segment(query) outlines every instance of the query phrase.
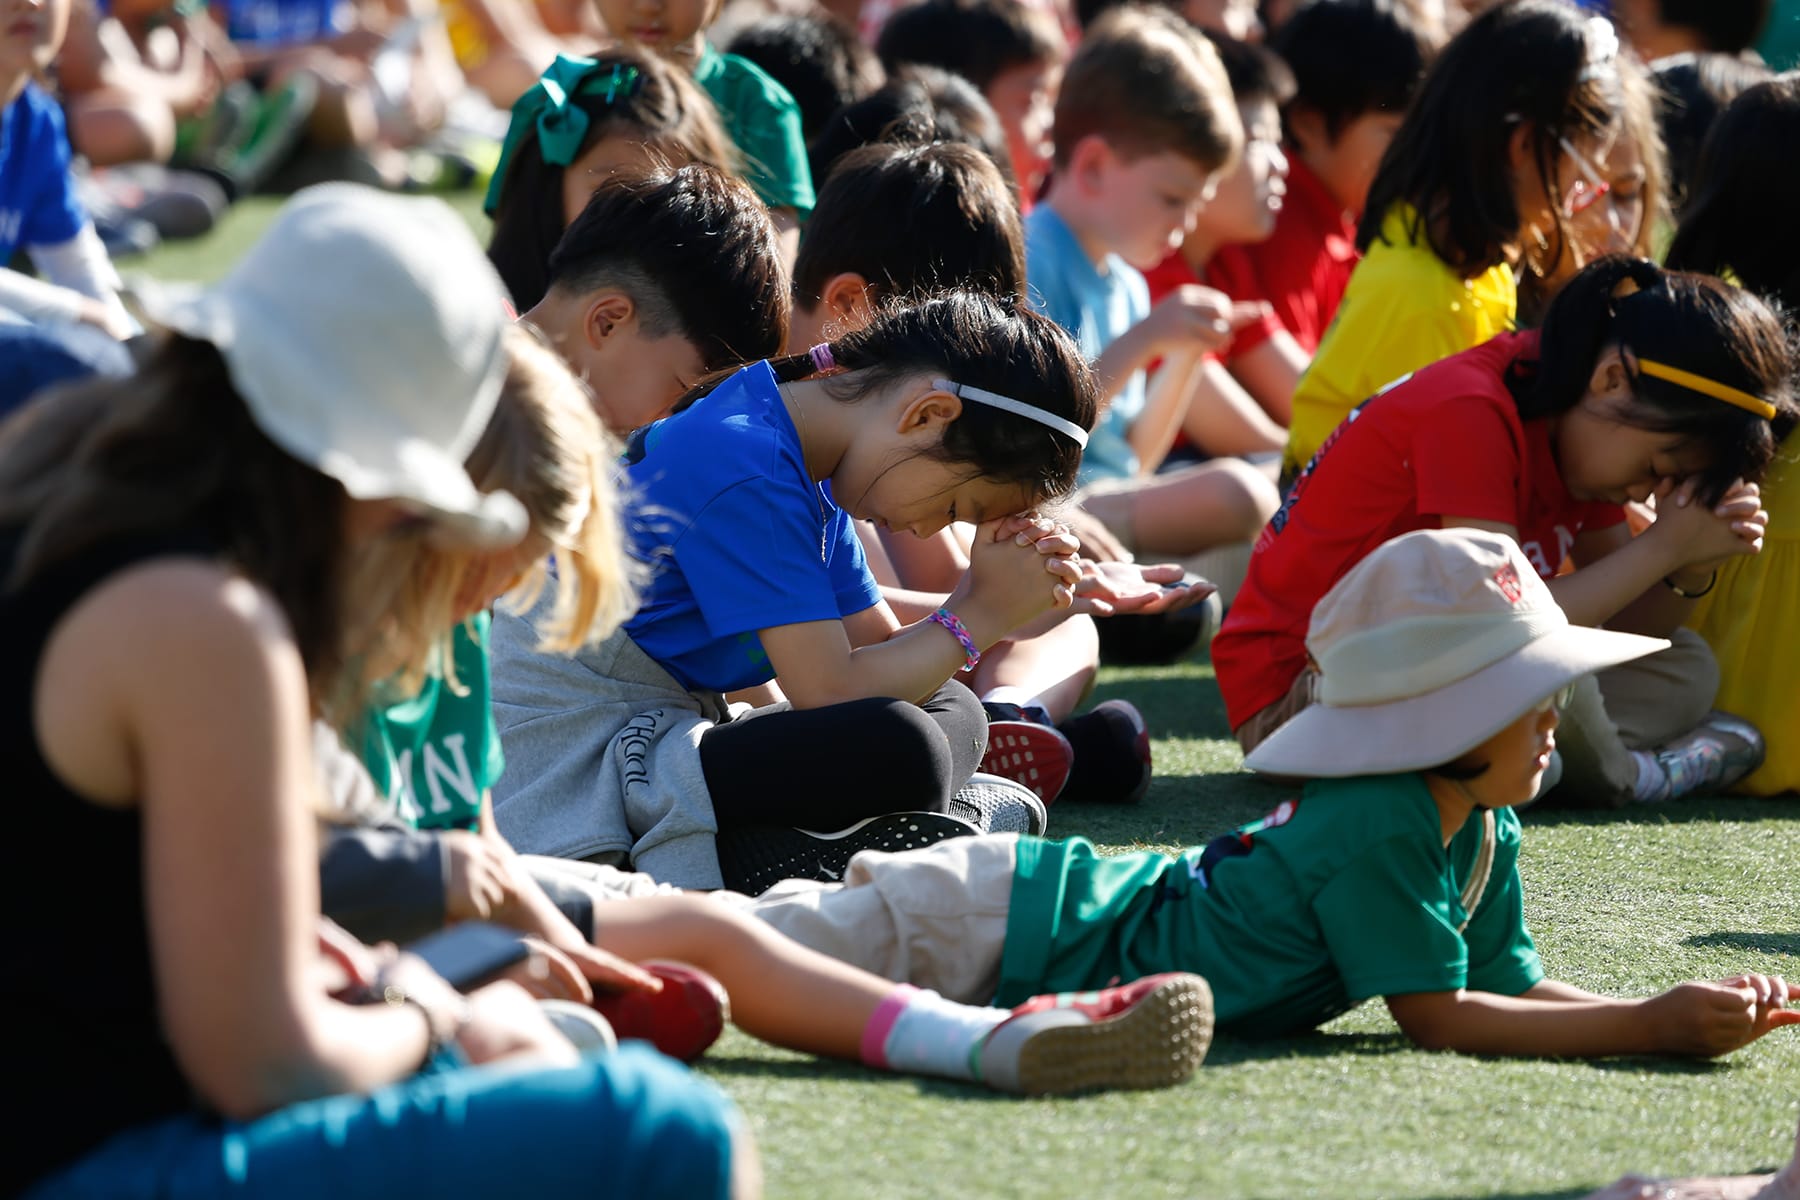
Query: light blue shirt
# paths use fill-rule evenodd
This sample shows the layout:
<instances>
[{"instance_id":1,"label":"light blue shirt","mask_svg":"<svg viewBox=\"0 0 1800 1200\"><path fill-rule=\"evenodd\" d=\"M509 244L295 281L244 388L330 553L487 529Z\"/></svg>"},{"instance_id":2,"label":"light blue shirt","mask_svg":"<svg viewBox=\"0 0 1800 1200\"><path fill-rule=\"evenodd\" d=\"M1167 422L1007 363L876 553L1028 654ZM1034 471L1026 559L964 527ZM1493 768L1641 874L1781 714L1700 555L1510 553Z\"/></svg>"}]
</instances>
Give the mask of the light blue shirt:
<instances>
[{"instance_id":1,"label":"light blue shirt","mask_svg":"<svg viewBox=\"0 0 1800 1200\"><path fill-rule=\"evenodd\" d=\"M1029 303L1071 333L1091 363L1118 337L1150 314L1149 288L1142 274L1113 253L1097 264L1090 259L1070 228L1047 204L1039 204L1025 219L1027 280ZM1095 425L1083 456L1079 480L1082 485L1108 479L1128 478L1136 473L1139 462L1128 441L1129 429L1142 414L1146 403L1146 375L1141 369L1130 376Z\"/></svg>"}]
</instances>

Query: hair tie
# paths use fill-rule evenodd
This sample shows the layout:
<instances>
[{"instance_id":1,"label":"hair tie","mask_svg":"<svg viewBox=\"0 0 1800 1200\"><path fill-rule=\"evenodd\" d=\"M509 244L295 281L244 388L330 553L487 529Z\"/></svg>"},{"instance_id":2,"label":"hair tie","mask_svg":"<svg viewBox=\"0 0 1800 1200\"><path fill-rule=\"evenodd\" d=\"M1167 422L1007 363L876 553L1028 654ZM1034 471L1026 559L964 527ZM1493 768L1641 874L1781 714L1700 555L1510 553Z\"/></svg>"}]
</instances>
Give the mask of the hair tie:
<instances>
[{"instance_id":1,"label":"hair tie","mask_svg":"<svg viewBox=\"0 0 1800 1200\"><path fill-rule=\"evenodd\" d=\"M810 348L808 355L816 372L822 373L831 371L837 368L834 354L829 343L822 342Z\"/></svg>"},{"instance_id":2,"label":"hair tie","mask_svg":"<svg viewBox=\"0 0 1800 1200\"><path fill-rule=\"evenodd\" d=\"M484 211L491 216L497 209L513 157L530 130L537 132L540 154L547 163L566 167L574 162L590 127L590 116L575 100L580 96L600 95L607 107L637 94L643 78L637 67L618 62L604 64L594 59L559 55L535 85L516 101L501 152L484 203Z\"/></svg>"},{"instance_id":3,"label":"hair tie","mask_svg":"<svg viewBox=\"0 0 1800 1200\"><path fill-rule=\"evenodd\" d=\"M1085 448L1088 441L1088 432L1075 423L1041 409L981 388L940 379L933 381L933 386L950 393L965 401L972 401L1020 416L1045 426L1070 438L1080 447Z\"/></svg>"},{"instance_id":4,"label":"hair tie","mask_svg":"<svg viewBox=\"0 0 1800 1200\"><path fill-rule=\"evenodd\" d=\"M1768 420L1773 420L1777 414L1777 408L1773 403L1740 389L1676 367L1640 357L1636 363L1639 372L1709 396Z\"/></svg>"}]
</instances>

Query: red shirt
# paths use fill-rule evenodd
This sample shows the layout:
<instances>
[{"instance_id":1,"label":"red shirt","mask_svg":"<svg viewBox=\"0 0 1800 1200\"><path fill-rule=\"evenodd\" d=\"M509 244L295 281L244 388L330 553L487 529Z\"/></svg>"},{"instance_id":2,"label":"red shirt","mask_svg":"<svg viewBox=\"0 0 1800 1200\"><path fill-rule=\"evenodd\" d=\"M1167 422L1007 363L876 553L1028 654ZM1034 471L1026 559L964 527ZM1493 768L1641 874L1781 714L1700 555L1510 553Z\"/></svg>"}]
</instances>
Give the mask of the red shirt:
<instances>
[{"instance_id":1,"label":"red shirt","mask_svg":"<svg viewBox=\"0 0 1800 1200\"><path fill-rule=\"evenodd\" d=\"M1575 501L1563 485L1550 446L1548 421L1522 422L1503 376L1513 361L1536 356L1537 333L1504 334L1415 372L1356 409L1312 460L1254 546L1246 579L1212 647L1212 660L1233 730L1284 695L1308 660L1304 641L1314 605L1351 566L1388 539L1421 528L1439 528L1445 515L1514 525L1523 549L1545 579L1554 575L1580 531L1609 527L1624 519L1618 505Z\"/></svg>"},{"instance_id":2,"label":"red shirt","mask_svg":"<svg viewBox=\"0 0 1800 1200\"><path fill-rule=\"evenodd\" d=\"M1224 292L1233 299L1255 299L1259 297L1240 296L1214 277L1213 266L1219 260L1216 254L1204 277L1196 273L1177 249L1145 274L1153 304L1178 287L1190 284L1200 284ZM1282 325L1272 313L1238 332L1225 352L1226 357L1264 342ZM1220 354L1208 352L1207 357L1218 361Z\"/></svg>"},{"instance_id":3,"label":"red shirt","mask_svg":"<svg viewBox=\"0 0 1800 1200\"><path fill-rule=\"evenodd\" d=\"M1271 237L1260 243L1223 247L1207 266L1208 280L1235 300L1266 300L1272 305L1277 328L1285 328L1308 354L1314 351L1333 317L1360 255L1356 249L1356 219L1341 207L1322 182L1296 155L1291 156L1285 202ZM1254 327L1235 338L1230 353L1243 354L1268 338L1268 327Z\"/></svg>"}]
</instances>

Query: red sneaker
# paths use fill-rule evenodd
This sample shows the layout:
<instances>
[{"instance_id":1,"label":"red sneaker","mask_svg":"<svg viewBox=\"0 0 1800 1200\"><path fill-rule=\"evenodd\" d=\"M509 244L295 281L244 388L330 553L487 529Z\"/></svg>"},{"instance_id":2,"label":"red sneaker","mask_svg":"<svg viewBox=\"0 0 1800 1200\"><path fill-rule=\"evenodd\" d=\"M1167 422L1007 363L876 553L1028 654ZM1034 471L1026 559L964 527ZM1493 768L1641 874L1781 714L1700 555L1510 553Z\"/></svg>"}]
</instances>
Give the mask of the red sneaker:
<instances>
[{"instance_id":1,"label":"red sneaker","mask_svg":"<svg viewBox=\"0 0 1800 1200\"><path fill-rule=\"evenodd\" d=\"M988 725L988 747L979 767L980 772L1005 778L1023 785L1034 793L1047 805L1054 801L1067 782L1074 759L1069 740L1054 727L1025 720L994 720Z\"/></svg>"},{"instance_id":2,"label":"red sneaker","mask_svg":"<svg viewBox=\"0 0 1800 1200\"><path fill-rule=\"evenodd\" d=\"M607 1020L620 1040L635 1039L649 1041L662 1053L687 1063L697 1059L718 1039L729 1016L728 994L713 976L691 965L668 961L647 961L637 965L664 981L662 991L596 992L593 1007Z\"/></svg>"},{"instance_id":3,"label":"red sneaker","mask_svg":"<svg viewBox=\"0 0 1800 1200\"><path fill-rule=\"evenodd\" d=\"M998 1090L1023 1094L1058 1094L1100 1089L1143 1089L1171 1086L1187 1078L1201 1063L1209 1046L1214 1024L1211 989L1202 977L1184 972L1152 975L1128 985L1091 992L1036 996L1013 1010L1014 1015L992 1031L977 1050L977 1078Z\"/></svg>"}]
</instances>

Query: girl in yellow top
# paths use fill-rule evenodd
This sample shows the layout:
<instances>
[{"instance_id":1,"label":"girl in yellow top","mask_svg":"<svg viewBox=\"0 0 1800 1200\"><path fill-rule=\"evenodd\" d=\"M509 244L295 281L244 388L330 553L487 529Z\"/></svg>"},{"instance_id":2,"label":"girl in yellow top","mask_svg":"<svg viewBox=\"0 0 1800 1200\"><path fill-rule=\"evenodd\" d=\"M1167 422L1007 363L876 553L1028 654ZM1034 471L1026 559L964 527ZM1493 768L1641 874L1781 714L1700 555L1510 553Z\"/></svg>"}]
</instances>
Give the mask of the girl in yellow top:
<instances>
[{"instance_id":1,"label":"girl in yellow top","mask_svg":"<svg viewBox=\"0 0 1800 1200\"><path fill-rule=\"evenodd\" d=\"M1769 524L1761 553L1723 562L1687 622L1712 646L1721 672L1717 706L1742 716L1764 732L1767 748L1763 765L1743 779L1736 790L1764 796L1800 791L1800 688L1793 677L1793 664L1800 660L1800 628L1792 617L1800 597L1800 434L1791 434L1777 453L1761 486ZM1800 167L1791 151L1800 135L1800 77L1783 76L1742 92L1714 122L1683 219L1668 252L1671 266L1731 275L1745 286L1780 302L1790 313L1800 308L1800 230L1791 217L1800 201Z\"/></svg>"},{"instance_id":2,"label":"girl in yellow top","mask_svg":"<svg viewBox=\"0 0 1800 1200\"><path fill-rule=\"evenodd\" d=\"M1554 0L1519 0L1498 5L1471 22L1446 48L1430 70L1372 183L1357 241L1365 256L1352 275L1338 312L1295 392L1283 474L1289 478L1305 465L1351 409L1403 375L1514 327L1518 304L1515 269L1543 275L1565 259L1569 240L1589 241L1591 225L1612 231L1576 255L1618 248L1635 240L1643 219L1643 189L1611 180L1628 95L1637 89L1639 67L1620 56L1610 24Z\"/></svg>"}]
</instances>

